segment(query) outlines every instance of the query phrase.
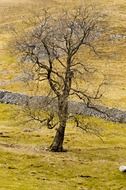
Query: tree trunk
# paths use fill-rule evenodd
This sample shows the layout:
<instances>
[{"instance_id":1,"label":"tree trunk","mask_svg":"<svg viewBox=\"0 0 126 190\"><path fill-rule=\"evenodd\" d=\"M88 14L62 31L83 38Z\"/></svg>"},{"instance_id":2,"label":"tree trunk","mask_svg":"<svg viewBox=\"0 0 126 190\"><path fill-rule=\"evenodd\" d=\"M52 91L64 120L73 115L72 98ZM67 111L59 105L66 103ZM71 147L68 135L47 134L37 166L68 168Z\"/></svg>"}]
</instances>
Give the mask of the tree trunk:
<instances>
[{"instance_id":1,"label":"tree trunk","mask_svg":"<svg viewBox=\"0 0 126 190\"><path fill-rule=\"evenodd\" d=\"M65 133L65 127L59 126L59 127L56 132L56 134L53 141L52 145L50 146L50 150L54 152L62 152L63 150L64 135Z\"/></svg>"},{"instance_id":2,"label":"tree trunk","mask_svg":"<svg viewBox=\"0 0 126 190\"><path fill-rule=\"evenodd\" d=\"M63 97L59 99L58 102L58 112L59 122L59 126L56 132L56 134L53 141L51 147L50 145L50 150L54 152L62 152L63 150L63 146L65 131L67 121L68 115L68 101Z\"/></svg>"}]
</instances>

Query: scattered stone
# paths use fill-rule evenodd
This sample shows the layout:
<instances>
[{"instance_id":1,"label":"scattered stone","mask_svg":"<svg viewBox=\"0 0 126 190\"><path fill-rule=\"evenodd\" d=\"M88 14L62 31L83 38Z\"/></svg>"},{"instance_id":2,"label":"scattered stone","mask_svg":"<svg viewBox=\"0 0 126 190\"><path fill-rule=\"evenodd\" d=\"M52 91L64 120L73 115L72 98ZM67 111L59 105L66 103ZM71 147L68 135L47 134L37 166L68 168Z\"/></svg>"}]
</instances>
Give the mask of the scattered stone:
<instances>
[{"instance_id":1,"label":"scattered stone","mask_svg":"<svg viewBox=\"0 0 126 190\"><path fill-rule=\"evenodd\" d=\"M15 167L9 166L8 169L17 169Z\"/></svg>"},{"instance_id":2,"label":"scattered stone","mask_svg":"<svg viewBox=\"0 0 126 190\"><path fill-rule=\"evenodd\" d=\"M85 178L92 178L92 176L86 175L81 175L78 177Z\"/></svg>"},{"instance_id":3,"label":"scattered stone","mask_svg":"<svg viewBox=\"0 0 126 190\"><path fill-rule=\"evenodd\" d=\"M32 171L31 174L32 175L36 175L36 172Z\"/></svg>"},{"instance_id":4,"label":"scattered stone","mask_svg":"<svg viewBox=\"0 0 126 190\"><path fill-rule=\"evenodd\" d=\"M0 137L7 138L11 138L11 137L7 135L3 135Z\"/></svg>"},{"instance_id":5,"label":"scattered stone","mask_svg":"<svg viewBox=\"0 0 126 190\"><path fill-rule=\"evenodd\" d=\"M126 172L126 166L123 165L119 167L119 171L122 172Z\"/></svg>"},{"instance_id":6,"label":"scattered stone","mask_svg":"<svg viewBox=\"0 0 126 190\"><path fill-rule=\"evenodd\" d=\"M42 178L43 181L47 180L47 178Z\"/></svg>"}]
</instances>

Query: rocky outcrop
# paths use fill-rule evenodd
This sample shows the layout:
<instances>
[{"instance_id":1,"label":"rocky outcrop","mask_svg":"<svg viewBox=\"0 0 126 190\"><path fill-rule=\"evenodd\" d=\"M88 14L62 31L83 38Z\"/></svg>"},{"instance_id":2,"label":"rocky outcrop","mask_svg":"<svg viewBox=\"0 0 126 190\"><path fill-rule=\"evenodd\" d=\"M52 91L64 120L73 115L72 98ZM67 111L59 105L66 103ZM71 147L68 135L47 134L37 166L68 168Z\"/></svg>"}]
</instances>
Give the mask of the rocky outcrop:
<instances>
[{"instance_id":1,"label":"rocky outcrop","mask_svg":"<svg viewBox=\"0 0 126 190\"><path fill-rule=\"evenodd\" d=\"M85 105L84 103L71 101L69 103L69 111L70 113L83 115L94 116L102 118L116 122L126 123L126 111L124 111L114 108L107 108L109 107L95 105L95 107L94 108L90 108ZM9 92L7 91L0 91L0 103L12 104L19 105L27 105L28 103L33 106L40 107L43 109L49 109L49 107L53 108L56 112L57 105L57 101L50 98L48 98L44 96L29 96L22 94Z\"/></svg>"}]
</instances>

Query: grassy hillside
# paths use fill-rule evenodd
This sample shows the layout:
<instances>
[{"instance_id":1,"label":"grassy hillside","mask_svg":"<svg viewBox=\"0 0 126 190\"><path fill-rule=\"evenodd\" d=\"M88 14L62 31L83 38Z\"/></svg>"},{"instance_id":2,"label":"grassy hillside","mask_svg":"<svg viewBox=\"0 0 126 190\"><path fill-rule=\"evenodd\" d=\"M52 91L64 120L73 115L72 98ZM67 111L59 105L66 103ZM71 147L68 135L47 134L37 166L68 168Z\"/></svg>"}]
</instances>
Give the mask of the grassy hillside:
<instances>
[{"instance_id":1,"label":"grassy hillside","mask_svg":"<svg viewBox=\"0 0 126 190\"><path fill-rule=\"evenodd\" d=\"M24 117L19 116L15 106L1 104L0 109L0 190L7 190L64 190L126 190L126 174L120 173L118 169L120 165L126 164L126 125L122 124L114 123L90 117L82 117L83 121L93 127L97 128L101 134L102 140L96 136L91 134L87 134L69 124L66 131L64 147L69 151L65 153L52 153L47 151L47 147L51 144L55 131L56 130L48 130L44 127L42 127L36 123L26 123L25 125L23 121ZM106 87L106 90L102 102L107 105L126 109L126 72L125 65L126 56L125 52L126 32L125 28L126 24L126 4L125 0L116 1L118 0L68 0L40 0L36 2L32 0L1 0L0 3L0 89L4 89L26 93L30 91L21 80L21 71L14 56L12 56L8 50L8 43L13 36L9 29L16 24L18 27L29 13L31 9L38 10L42 7L45 8L51 8L52 11L60 11L63 7L68 9L86 3L86 4L93 3L102 12L108 26L108 32L110 39L102 45L103 56L100 60L95 56L87 56L89 64L94 65L101 71L107 75L109 83ZM81 52L80 56L83 60L83 55Z\"/></svg>"},{"instance_id":2,"label":"grassy hillside","mask_svg":"<svg viewBox=\"0 0 126 190\"><path fill-rule=\"evenodd\" d=\"M25 1L25 0L21 2L17 0L2 0L0 3L0 89L6 89L14 91L22 92L26 93L28 90L24 84L20 80L20 71L16 63L17 62L14 57L8 53L7 48L7 44L11 37L10 29L14 24L20 25L22 20L27 16L32 9L40 11L40 8L51 8L52 11L59 11L64 8L69 9L79 5L92 4L102 13L105 18L108 28L105 30L108 30L109 41L105 42L102 46L101 50L103 54L102 58L100 59L95 56L88 56L88 63L94 65L107 76L108 84L105 88L105 93L102 102L107 105L126 109L126 86L125 88L126 80L126 71L125 67L126 63L125 62L126 56L125 52L126 32L125 28L126 24L125 14L126 10L126 5L125 0L118 1L116 0L103 0L105 1L95 0L85 1L81 0L77 1L73 0L66 1L56 0L39 1L36 4L33 0ZM81 56L83 60L83 52Z\"/></svg>"},{"instance_id":3,"label":"grassy hillside","mask_svg":"<svg viewBox=\"0 0 126 190\"><path fill-rule=\"evenodd\" d=\"M0 105L0 177L0 189L7 190L57 190L61 189L68 190L120 190L125 190L126 185L125 174L119 172L119 166L126 163L126 130L125 125L114 124L100 119L90 118L83 118L85 122L89 121L89 125L97 127L101 131L102 141L97 137L93 135L84 133L80 130L72 127L70 123L67 129L64 147L69 151L65 153L55 153L47 152L46 149L52 141L54 133L54 130L48 130L45 128L35 124L27 124L25 125L20 123L20 119L15 114L16 110L14 106L6 105ZM15 124L15 115L17 119Z\"/></svg>"},{"instance_id":4,"label":"grassy hillside","mask_svg":"<svg viewBox=\"0 0 126 190\"><path fill-rule=\"evenodd\" d=\"M119 165L126 164L126 125L122 124L115 124L100 119L83 117L84 122L88 122L90 126L95 127L100 130L103 141L94 135L84 133L78 129L72 127L70 122L66 132L65 143L65 148L69 151L65 153L56 154L46 151L46 149L52 141L55 130L50 131L36 123L28 124L24 125L21 121L24 119L17 115L17 109L13 106L2 104L0 108L0 190L60 190L58 189L68 190L125 190L126 186L125 174L120 173L118 169ZM106 89L102 102L107 105L126 109L126 73L125 64L126 56L125 52L126 32L126 4L125 0L116 1L118 0L68 0L40 0L36 2L32 0L0 0L0 89L4 89L26 93L29 93L29 90L21 80L20 68L17 64L17 60L8 52L8 43L12 37L10 29L15 23L18 27L24 18L28 15L31 9L39 10L41 8L51 8L52 11L59 11L63 8L69 9L79 5L88 4L92 3L98 9L103 13L107 24L110 40L106 42L102 45L103 57L100 59L94 56L88 57L88 61L91 65L95 65L100 70L107 75L109 83ZM83 54L80 55L83 60Z\"/></svg>"}]
</instances>

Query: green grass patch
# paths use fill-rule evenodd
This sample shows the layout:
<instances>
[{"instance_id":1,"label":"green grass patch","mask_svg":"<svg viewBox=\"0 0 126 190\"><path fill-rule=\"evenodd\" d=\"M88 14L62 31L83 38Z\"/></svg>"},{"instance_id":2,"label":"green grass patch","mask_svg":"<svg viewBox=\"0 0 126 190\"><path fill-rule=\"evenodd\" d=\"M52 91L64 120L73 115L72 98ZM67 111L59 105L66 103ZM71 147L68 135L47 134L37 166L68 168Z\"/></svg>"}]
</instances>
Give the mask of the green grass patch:
<instances>
[{"instance_id":1,"label":"green grass patch","mask_svg":"<svg viewBox=\"0 0 126 190\"><path fill-rule=\"evenodd\" d=\"M70 190L111 190L125 189L126 184L125 175L119 172L118 168L121 164L125 164L126 152L126 125L105 121L101 119L89 117L81 117L82 121L86 123L88 122L90 126L100 129L103 141L94 135L88 134L72 126L70 122L66 131L65 141L64 146L68 151L64 153L54 153L48 152L45 148L49 146L54 137L55 130L48 130L44 127L37 126L36 123L24 125L21 125L22 117L13 117L17 109L15 106L1 104L0 107L0 177L0 188L6 190L57 190L61 189Z\"/></svg>"}]
</instances>

